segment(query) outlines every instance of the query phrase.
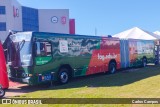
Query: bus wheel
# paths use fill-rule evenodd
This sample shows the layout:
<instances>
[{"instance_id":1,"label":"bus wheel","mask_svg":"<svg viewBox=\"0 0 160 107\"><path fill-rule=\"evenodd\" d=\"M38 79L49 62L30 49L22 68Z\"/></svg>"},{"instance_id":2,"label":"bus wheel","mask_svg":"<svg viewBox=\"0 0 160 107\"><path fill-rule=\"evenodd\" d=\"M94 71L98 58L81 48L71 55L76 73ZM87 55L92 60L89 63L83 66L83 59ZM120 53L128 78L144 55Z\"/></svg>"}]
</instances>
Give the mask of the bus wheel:
<instances>
[{"instance_id":1,"label":"bus wheel","mask_svg":"<svg viewBox=\"0 0 160 107\"><path fill-rule=\"evenodd\" d=\"M5 94L5 89L4 91L1 87L0 90L0 98L2 98Z\"/></svg>"},{"instance_id":2,"label":"bus wheel","mask_svg":"<svg viewBox=\"0 0 160 107\"><path fill-rule=\"evenodd\" d=\"M147 66L147 60L148 59L144 58L142 60L142 66L145 67Z\"/></svg>"},{"instance_id":3,"label":"bus wheel","mask_svg":"<svg viewBox=\"0 0 160 107\"><path fill-rule=\"evenodd\" d=\"M113 62L112 61L109 65L109 72L110 74L114 74L116 71L116 64Z\"/></svg>"},{"instance_id":4,"label":"bus wheel","mask_svg":"<svg viewBox=\"0 0 160 107\"><path fill-rule=\"evenodd\" d=\"M68 69L64 68L60 70L59 73L58 78L58 82L61 84L66 84L69 80L69 78Z\"/></svg>"}]
</instances>

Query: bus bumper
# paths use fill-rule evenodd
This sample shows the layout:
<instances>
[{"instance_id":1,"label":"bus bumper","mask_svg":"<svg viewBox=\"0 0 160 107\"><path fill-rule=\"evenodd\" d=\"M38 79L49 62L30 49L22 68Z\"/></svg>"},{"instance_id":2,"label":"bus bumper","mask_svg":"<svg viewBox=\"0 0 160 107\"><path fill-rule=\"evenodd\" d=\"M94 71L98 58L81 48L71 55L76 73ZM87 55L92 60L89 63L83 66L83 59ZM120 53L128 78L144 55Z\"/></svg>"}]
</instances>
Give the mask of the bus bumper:
<instances>
[{"instance_id":1,"label":"bus bumper","mask_svg":"<svg viewBox=\"0 0 160 107\"><path fill-rule=\"evenodd\" d=\"M30 78L30 77L25 78L21 78L9 77L10 80L16 82L22 83L26 83L29 84Z\"/></svg>"}]
</instances>

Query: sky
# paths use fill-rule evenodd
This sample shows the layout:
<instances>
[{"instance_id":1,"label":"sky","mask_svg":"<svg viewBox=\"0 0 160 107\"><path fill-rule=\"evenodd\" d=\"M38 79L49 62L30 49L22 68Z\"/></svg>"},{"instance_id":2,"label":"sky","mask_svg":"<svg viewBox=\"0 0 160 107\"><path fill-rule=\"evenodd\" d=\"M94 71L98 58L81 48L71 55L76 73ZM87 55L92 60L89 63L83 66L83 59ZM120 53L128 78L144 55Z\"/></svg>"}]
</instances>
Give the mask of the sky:
<instances>
[{"instance_id":1,"label":"sky","mask_svg":"<svg viewBox=\"0 0 160 107\"><path fill-rule=\"evenodd\" d=\"M156 31L160 31L160 0L18 0L21 5L41 9L69 9L69 16L70 18L74 18L76 22L76 34L95 35L95 34L100 35L113 35L134 27L138 27L144 30L146 30L152 32ZM97 31L97 33L94 32Z\"/></svg>"}]
</instances>

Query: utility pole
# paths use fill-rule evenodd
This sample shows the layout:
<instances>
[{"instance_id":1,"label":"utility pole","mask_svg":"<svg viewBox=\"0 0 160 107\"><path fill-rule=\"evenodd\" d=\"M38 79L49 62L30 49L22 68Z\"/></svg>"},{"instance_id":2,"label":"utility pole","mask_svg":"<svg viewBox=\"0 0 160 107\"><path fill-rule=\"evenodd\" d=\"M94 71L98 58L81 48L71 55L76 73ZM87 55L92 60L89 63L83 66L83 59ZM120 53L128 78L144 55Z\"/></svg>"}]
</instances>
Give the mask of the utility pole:
<instances>
[{"instance_id":1,"label":"utility pole","mask_svg":"<svg viewBox=\"0 0 160 107\"><path fill-rule=\"evenodd\" d=\"M97 36L97 28L95 26L95 36Z\"/></svg>"}]
</instances>

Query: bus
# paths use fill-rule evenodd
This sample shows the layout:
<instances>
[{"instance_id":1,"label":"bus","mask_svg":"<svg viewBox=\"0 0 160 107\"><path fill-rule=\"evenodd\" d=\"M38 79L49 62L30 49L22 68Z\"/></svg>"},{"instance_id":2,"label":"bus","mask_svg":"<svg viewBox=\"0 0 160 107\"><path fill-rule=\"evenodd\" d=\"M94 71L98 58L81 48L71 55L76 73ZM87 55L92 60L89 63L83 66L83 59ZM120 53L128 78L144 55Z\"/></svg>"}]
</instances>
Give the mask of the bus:
<instances>
[{"instance_id":1,"label":"bus","mask_svg":"<svg viewBox=\"0 0 160 107\"><path fill-rule=\"evenodd\" d=\"M75 35L54 33L40 32L18 32L9 36L10 40L7 44L7 59L8 67L9 71L8 71L10 79L15 81L27 83L30 85L34 85L44 83L51 81L57 81L61 84L67 83L71 78L80 76L84 76L99 73L115 73L118 69L130 67L142 66L146 66L146 64L154 61L154 41L144 40L120 40L119 38L109 37L94 36L80 35Z\"/></svg>"}]
</instances>

